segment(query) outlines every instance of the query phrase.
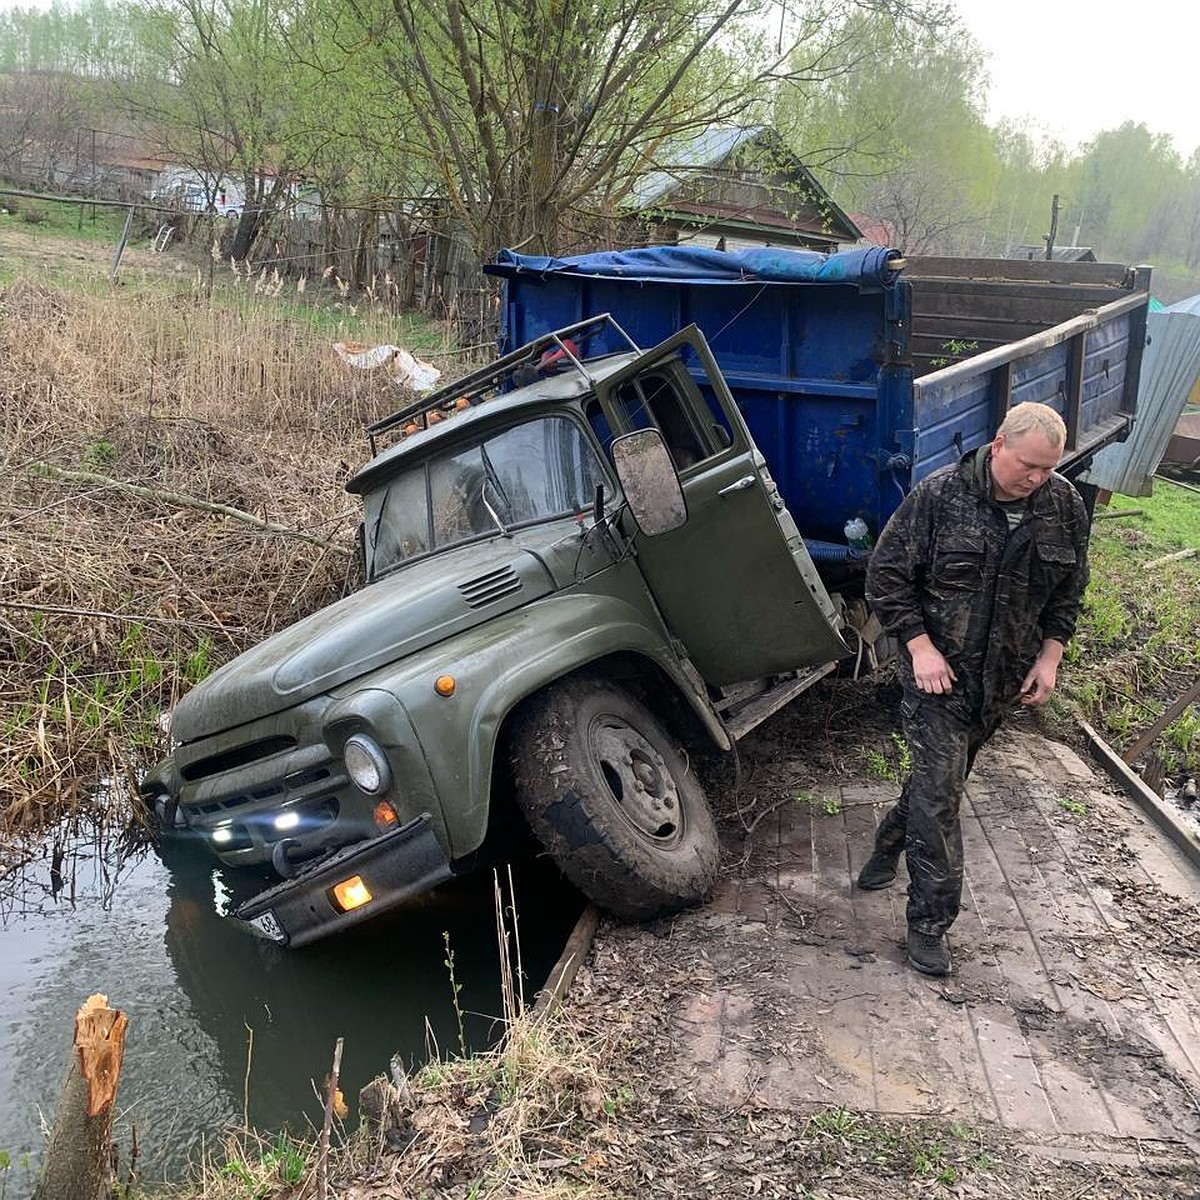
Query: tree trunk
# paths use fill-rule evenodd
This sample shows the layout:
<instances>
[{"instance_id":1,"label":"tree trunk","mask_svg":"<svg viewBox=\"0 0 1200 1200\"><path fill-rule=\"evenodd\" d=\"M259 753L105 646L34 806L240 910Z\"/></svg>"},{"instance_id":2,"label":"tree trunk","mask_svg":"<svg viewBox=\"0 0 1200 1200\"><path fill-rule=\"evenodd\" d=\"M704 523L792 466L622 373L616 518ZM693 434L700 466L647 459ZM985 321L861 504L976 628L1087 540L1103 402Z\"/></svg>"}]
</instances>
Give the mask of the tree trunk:
<instances>
[{"instance_id":1,"label":"tree trunk","mask_svg":"<svg viewBox=\"0 0 1200 1200\"><path fill-rule=\"evenodd\" d=\"M106 1192L111 1173L110 1144L115 1099L123 1054L127 1017L121 1011L109 1008L106 995L96 994L89 997L76 1014L75 1035L69 1057L66 1079L45 1156L41 1180L33 1194L33 1200L97 1200Z\"/></svg>"}]
</instances>

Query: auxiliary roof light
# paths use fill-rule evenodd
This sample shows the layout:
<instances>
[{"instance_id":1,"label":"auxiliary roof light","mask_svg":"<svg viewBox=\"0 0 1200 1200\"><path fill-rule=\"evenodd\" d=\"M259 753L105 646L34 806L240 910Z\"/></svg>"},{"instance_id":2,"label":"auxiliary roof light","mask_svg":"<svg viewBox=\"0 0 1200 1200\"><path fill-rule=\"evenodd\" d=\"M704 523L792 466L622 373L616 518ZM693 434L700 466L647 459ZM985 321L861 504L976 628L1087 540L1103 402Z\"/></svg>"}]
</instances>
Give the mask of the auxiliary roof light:
<instances>
[{"instance_id":1,"label":"auxiliary roof light","mask_svg":"<svg viewBox=\"0 0 1200 1200\"><path fill-rule=\"evenodd\" d=\"M358 874L335 885L332 890L335 901L343 912L347 912L371 902L372 894Z\"/></svg>"}]
</instances>

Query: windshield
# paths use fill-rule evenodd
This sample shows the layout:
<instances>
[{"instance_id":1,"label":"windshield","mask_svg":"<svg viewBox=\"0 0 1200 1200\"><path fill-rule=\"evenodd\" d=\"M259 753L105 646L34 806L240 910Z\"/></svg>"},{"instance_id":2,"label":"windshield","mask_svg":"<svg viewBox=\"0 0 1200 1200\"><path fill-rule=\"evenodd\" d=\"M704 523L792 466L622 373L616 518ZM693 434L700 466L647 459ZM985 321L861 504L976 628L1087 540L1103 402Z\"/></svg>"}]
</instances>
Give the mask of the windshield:
<instances>
[{"instance_id":1,"label":"windshield","mask_svg":"<svg viewBox=\"0 0 1200 1200\"><path fill-rule=\"evenodd\" d=\"M593 506L596 484L608 485L597 457L583 430L567 417L545 417L503 430L415 464L363 498L369 577L376 578L411 558L464 541L514 527L584 511Z\"/></svg>"}]
</instances>

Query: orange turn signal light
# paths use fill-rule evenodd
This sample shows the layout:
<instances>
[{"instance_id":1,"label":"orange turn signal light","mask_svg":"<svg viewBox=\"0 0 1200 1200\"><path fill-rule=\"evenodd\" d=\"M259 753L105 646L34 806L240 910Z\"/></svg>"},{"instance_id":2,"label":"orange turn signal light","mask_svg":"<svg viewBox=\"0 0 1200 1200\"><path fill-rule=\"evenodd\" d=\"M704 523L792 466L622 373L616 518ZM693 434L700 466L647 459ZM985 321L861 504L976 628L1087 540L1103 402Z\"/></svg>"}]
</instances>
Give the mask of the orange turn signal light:
<instances>
[{"instance_id":1,"label":"orange turn signal light","mask_svg":"<svg viewBox=\"0 0 1200 1200\"><path fill-rule=\"evenodd\" d=\"M444 697L448 697L453 695L456 689L456 681L454 677L450 675L442 675L437 678L434 685L435 691L440 695Z\"/></svg>"},{"instance_id":2,"label":"orange turn signal light","mask_svg":"<svg viewBox=\"0 0 1200 1200\"><path fill-rule=\"evenodd\" d=\"M356 875L333 886L334 899L343 911L347 912L366 904L373 898L371 893L359 875Z\"/></svg>"},{"instance_id":3,"label":"orange turn signal light","mask_svg":"<svg viewBox=\"0 0 1200 1200\"><path fill-rule=\"evenodd\" d=\"M392 804L386 801L380 801L373 808L373 820L378 828L387 828L397 823L398 816Z\"/></svg>"}]
</instances>

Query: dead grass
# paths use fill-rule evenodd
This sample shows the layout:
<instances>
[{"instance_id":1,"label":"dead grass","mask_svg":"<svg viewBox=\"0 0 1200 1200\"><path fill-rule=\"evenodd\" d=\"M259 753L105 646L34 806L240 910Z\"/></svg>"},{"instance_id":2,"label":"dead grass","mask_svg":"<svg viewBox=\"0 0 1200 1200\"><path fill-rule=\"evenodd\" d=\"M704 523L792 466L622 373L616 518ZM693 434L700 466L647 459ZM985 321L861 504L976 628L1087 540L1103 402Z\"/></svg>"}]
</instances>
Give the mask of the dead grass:
<instances>
[{"instance_id":1,"label":"dead grass","mask_svg":"<svg viewBox=\"0 0 1200 1200\"><path fill-rule=\"evenodd\" d=\"M22 275L0 290L0 839L39 833L69 813L90 807L127 816L133 783L163 742L159 720L181 693L223 660L336 597L348 583L357 513L343 481L367 456L362 426L395 408L403 399L384 376L349 372L311 326L281 319L271 300L229 308L158 288L68 291ZM284 532L256 528L202 505L237 508Z\"/></svg>"}]
</instances>

